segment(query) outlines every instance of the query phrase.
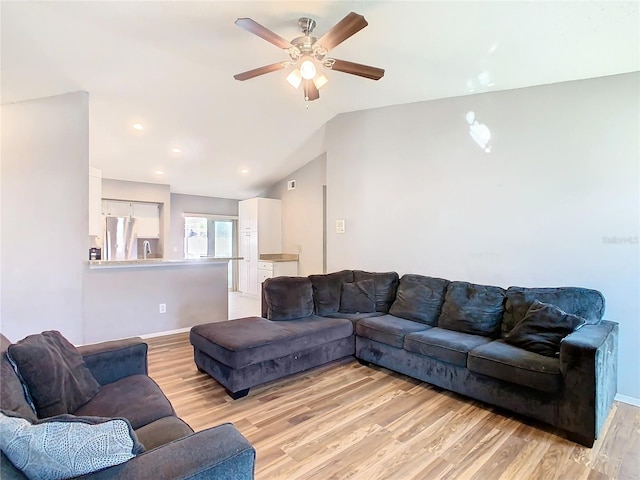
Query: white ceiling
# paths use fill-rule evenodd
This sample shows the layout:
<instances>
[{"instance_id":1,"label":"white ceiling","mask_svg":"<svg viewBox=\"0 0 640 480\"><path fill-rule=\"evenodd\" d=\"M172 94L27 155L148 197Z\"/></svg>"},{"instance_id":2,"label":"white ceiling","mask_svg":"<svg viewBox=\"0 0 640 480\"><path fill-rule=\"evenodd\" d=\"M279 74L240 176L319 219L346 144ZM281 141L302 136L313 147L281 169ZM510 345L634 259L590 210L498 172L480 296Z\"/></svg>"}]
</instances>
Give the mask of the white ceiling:
<instances>
[{"instance_id":1,"label":"white ceiling","mask_svg":"<svg viewBox=\"0 0 640 480\"><path fill-rule=\"evenodd\" d=\"M174 192L242 199L253 196L323 152L322 126L339 113L412 102L630 72L640 70L639 2L552 1L468 2L330 1L74 2L11 2L1 1L2 103L84 90L90 93L90 164L103 170L103 177L168 184ZM289 59L281 49L233 25L236 17L249 17L288 40L301 35L296 23L299 16L310 16L318 22L313 35L319 37L352 10L365 16L370 25L334 49L329 56L385 68L387 74L378 82L337 72L327 72L330 82L320 91L321 98L306 107L302 94L285 82L286 70L239 82L232 78L235 73ZM142 133L131 129L135 121L145 125ZM180 154L171 153L174 146L182 149Z\"/></svg>"}]
</instances>

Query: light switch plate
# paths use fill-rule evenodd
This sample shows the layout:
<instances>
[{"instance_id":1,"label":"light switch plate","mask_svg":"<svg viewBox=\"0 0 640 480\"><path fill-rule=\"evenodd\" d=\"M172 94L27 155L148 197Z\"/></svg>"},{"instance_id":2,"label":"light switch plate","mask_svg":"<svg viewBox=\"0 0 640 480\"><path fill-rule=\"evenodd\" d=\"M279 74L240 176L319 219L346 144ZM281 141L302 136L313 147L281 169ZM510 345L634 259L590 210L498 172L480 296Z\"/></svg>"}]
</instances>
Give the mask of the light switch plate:
<instances>
[{"instance_id":1,"label":"light switch plate","mask_svg":"<svg viewBox=\"0 0 640 480\"><path fill-rule=\"evenodd\" d=\"M345 233L345 220L336 220L336 233L341 234Z\"/></svg>"}]
</instances>

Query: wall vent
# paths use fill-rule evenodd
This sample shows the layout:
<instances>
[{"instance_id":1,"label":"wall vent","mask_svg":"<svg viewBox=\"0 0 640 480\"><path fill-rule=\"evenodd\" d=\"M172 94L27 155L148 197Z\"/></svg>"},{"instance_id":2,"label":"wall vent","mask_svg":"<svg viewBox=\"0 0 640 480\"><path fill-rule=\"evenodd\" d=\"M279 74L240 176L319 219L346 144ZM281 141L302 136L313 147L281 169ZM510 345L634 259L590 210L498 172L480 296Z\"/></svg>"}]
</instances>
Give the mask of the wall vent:
<instances>
[{"instance_id":1,"label":"wall vent","mask_svg":"<svg viewBox=\"0 0 640 480\"><path fill-rule=\"evenodd\" d=\"M294 190L296 187L296 180L289 180L291 181L287 181L287 190Z\"/></svg>"}]
</instances>

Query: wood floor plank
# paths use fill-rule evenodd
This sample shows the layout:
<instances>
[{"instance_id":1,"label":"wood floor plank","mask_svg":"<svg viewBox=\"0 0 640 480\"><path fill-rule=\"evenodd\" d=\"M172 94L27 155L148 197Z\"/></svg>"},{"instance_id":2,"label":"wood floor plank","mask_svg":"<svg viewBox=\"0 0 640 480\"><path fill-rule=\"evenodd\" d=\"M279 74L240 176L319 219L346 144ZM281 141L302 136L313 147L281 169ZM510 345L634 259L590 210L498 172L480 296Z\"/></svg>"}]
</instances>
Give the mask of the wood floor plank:
<instances>
[{"instance_id":1,"label":"wood floor plank","mask_svg":"<svg viewBox=\"0 0 640 480\"><path fill-rule=\"evenodd\" d=\"M406 441L401 443L393 452L369 467L363 474L363 478L373 478L383 480L389 478L410 478L415 475L416 471L423 470L429 466L431 474L442 473L453 466L441 457L430 452L428 440L448 423L455 414L450 411L435 418L431 422L425 423L424 427L417 432Z\"/></svg>"},{"instance_id":2,"label":"wood floor plank","mask_svg":"<svg viewBox=\"0 0 640 480\"><path fill-rule=\"evenodd\" d=\"M348 358L251 389L249 396L233 401L214 379L197 371L187 333L149 339L149 372L171 401L178 415L197 431L231 421L256 448L256 480L410 480L465 479L488 480L640 480L640 408L616 402L606 422L601 436L590 449L568 441L564 433L545 425L376 366L365 367Z\"/></svg>"}]
</instances>

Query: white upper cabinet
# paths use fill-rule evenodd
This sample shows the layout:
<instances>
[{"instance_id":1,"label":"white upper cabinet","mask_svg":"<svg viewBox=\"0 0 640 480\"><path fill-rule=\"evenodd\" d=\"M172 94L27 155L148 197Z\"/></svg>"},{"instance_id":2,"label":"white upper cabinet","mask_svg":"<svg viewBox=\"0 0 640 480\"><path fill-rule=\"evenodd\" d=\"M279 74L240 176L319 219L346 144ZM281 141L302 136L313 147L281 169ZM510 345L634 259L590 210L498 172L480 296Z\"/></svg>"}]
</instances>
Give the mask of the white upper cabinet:
<instances>
[{"instance_id":1,"label":"white upper cabinet","mask_svg":"<svg viewBox=\"0 0 640 480\"><path fill-rule=\"evenodd\" d=\"M136 219L136 230L138 238L160 238L160 205L156 203L144 203L110 200L102 200L101 205L101 212L103 216L128 217L132 217Z\"/></svg>"},{"instance_id":2,"label":"white upper cabinet","mask_svg":"<svg viewBox=\"0 0 640 480\"><path fill-rule=\"evenodd\" d=\"M264 198L253 198L239 202L239 218L238 222L239 228L239 235L245 232L258 232L258 253L281 253L282 243L282 221L281 200Z\"/></svg>"},{"instance_id":3,"label":"white upper cabinet","mask_svg":"<svg viewBox=\"0 0 640 480\"><path fill-rule=\"evenodd\" d=\"M136 203L132 203L132 216L136 218L137 232L137 236L140 238L160 238L160 221L159 206L158 204Z\"/></svg>"},{"instance_id":4,"label":"white upper cabinet","mask_svg":"<svg viewBox=\"0 0 640 480\"><path fill-rule=\"evenodd\" d=\"M239 202L239 206L238 213L239 213L238 228L239 232L254 231L258 231L258 204L260 199L256 198L251 199Z\"/></svg>"},{"instance_id":5,"label":"white upper cabinet","mask_svg":"<svg viewBox=\"0 0 640 480\"><path fill-rule=\"evenodd\" d=\"M127 217L131 216L132 212L132 206L131 202L124 201L108 200L102 200L102 215L108 216L123 217Z\"/></svg>"}]
</instances>

